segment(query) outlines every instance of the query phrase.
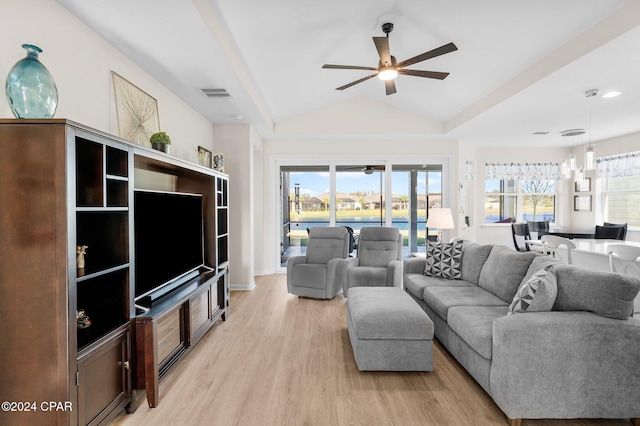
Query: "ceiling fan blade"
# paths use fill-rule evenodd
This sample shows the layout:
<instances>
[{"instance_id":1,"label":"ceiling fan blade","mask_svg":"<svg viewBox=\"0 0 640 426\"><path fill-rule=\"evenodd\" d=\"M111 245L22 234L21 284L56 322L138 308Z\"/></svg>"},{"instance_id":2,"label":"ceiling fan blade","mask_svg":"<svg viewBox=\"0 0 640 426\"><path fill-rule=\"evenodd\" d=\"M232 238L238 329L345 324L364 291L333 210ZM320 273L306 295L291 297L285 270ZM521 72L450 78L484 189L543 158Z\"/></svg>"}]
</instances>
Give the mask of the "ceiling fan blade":
<instances>
[{"instance_id":1,"label":"ceiling fan blade","mask_svg":"<svg viewBox=\"0 0 640 426\"><path fill-rule=\"evenodd\" d=\"M390 95L396 93L396 88L394 80L387 80L385 81L386 95Z\"/></svg>"},{"instance_id":2,"label":"ceiling fan blade","mask_svg":"<svg viewBox=\"0 0 640 426\"><path fill-rule=\"evenodd\" d=\"M376 71L379 69L372 67L357 66L343 65L338 65L326 64L321 67L324 69L343 69L364 70L369 70Z\"/></svg>"},{"instance_id":3,"label":"ceiling fan blade","mask_svg":"<svg viewBox=\"0 0 640 426\"><path fill-rule=\"evenodd\" d=\"M373 40L379 55L381 64L384 66L391 66L392 64L391 56L389 46L388 37L373 37Z\"/></svg>"},{"instance_id":4,"label":"ceiling fan blade","mask_svg":"<svg viewBox=\"0 0 640 426\"><path fill-rule=\"evenodd\" d=\"M343 90L352 86L358 84L374 77L377 76L377 73L376 73L352 82L343 86L336 88L336 90Z\"/></svg>"},{"instance_id":5,"label":"ceiling fan blade","mask_svg":"<svg viewBox=\"0 0 640 426\"><path fill-rule=\"evenodd\" d=\"M432 50L416 56L401 62L397 64L397 67L405 67L419 62L439 56L452 52L457 50L457 46L453 43L449 43L447 44Z\"/></svg>"},{"instance_id":6,"label":"ceiling fan blade","mask_svg":"<svg viewBox=\"0 0 640 426\"><path fill-rule=\"evenodd\" d=\"M429 78L442 80L446 78L449 74L448 72L444 72L426 71L417 70L399 69L398 72L400 74L414 76Z\"/></svg>"}]
</instances>

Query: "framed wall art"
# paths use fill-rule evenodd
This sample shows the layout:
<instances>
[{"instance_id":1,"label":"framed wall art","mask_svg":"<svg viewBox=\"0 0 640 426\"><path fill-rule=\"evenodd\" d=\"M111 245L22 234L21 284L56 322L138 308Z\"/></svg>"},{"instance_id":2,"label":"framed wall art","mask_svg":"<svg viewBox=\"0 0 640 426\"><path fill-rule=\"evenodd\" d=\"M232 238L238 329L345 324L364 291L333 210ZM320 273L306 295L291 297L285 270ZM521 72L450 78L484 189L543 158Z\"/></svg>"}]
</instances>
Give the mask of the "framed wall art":
<instances>
[{"instance_id":1,"label":"framed wall art","mask_svg":"<svg viewBox=\"0 0 640 426\"><path fill-rule=\"evenodd\" d=\"M112 71L112 80L114 91L119 136L122 138L143 146L152 147L148 137L160 130L157 100L128 81L116 73Z\"/></svg>"},{"instance_id":2,"label":"framed wall art","mask_svg":"<svg viewBox=\"0 0 640 426\"><path fill-rule=\"evenodd\" d=\"M587 192L591 191L591 178L587 177L580 181L576 181L575 184L575 192Z\"/></svg>"},{"instance_id":3,"label":"framed wall art","mask_svg":"<svg viewBox=\"0 0 640 426\"><path fill-rule=\"evenodd\" d=\"M211 168L212 166L212 151L208 150L201 146L198 146L198 164L204 166Z\"/></svg>"},{"instance_id":4,"label":"framed wall art","mask_svg":"<svg viewBox=\"0 0 640 426\"><path fill-rule=\"evenodd\" d=\"M574 197L574 211L591 211L591 205L592 199L591 195L577 195L575 196Z\"/></svg>"}]
</instances>

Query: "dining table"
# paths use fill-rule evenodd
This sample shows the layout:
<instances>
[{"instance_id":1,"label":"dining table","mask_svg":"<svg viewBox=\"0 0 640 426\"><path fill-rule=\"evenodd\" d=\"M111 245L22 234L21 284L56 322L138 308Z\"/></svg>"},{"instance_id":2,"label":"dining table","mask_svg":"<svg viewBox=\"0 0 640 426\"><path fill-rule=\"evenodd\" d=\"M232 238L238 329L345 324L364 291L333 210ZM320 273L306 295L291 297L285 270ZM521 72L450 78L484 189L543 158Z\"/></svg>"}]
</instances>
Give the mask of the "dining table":
<instances>
[{"instance_id":1,"label":"dining table","mask_svg":"<svg viewBox=\"0 0 640 426\"><path fill-rule=\"evenodd\" d=\"M553 235L571 239L593 239L595 235L595 227L589 228L576 228L564 226L557 226L551 225L548 230L542 230L538 231L537 235L538 239L543 235Z\"/></svg>"}]
</instances>

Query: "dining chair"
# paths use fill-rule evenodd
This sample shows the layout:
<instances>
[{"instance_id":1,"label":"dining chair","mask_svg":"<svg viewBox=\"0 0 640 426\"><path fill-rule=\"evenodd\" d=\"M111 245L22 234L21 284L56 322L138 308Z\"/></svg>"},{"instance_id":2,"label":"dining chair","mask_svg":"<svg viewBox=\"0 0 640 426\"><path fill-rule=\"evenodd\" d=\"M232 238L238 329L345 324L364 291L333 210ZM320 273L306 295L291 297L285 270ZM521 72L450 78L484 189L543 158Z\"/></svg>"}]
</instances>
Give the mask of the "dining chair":
<instances>
[{"instance_id":1,"label":"dining chair","mask_svg":"<svg viewBox=\"0 0 640 426\"><path fill-rule=\"evenodd\" d=\"M529 228L527 223L512 223L511 226L512 232L512 236L515 249L520 252L526 252L531 251L542 252L542 247L537 245L533 246Z\"/></svg>"},{"instance_id":2,"label":"dining chair","mask_svg":"<svg viewBox=\"0 0 640 426\"><path fill-rule=\"evenodd\" d=\"M640 268L636 262L637 259L640 258L640 247L626 245L624 244L612 244L608 246L609 263L611 272L617 272L614 263L614 256L623 262L623 274L628 275L628 271L630 267L634 268L640 278Z\"/></svg>"},{"instance_id":3,"label":"dining chair","mask_svg":"<svg viewBox=\"0 0 640 426\"><path fill-rule=\"evenodd\" d=\"M596 225L595 229L594 238L597 239L604 239L623 240L623 232L625 232L625 228L621 227L617 227L603 226Z\"/></svg>"},{"instance_id":4,"label":"dining chair","mask_svg":"<svg viewBox=\"0 0 640 426\"><path fill-rule=\"evenodd\" d=\"M527 222L532 239L539 239L541 235L539 234L542 232L548 232L550 229L549 220L545 220L543 221L529 221Z\"/></svg>"},{"instance_id":5,"label":"dining chair","mask_svg":"<svg viewBox=\"0 0 640 426\"><path fill-rule=\"evenodd\" d=\"M623 229L620 240L626 240L626 236L628 224L627 223L621 224L612 223L608 222L604 222L603 225L605 227L618 228L623 228Z\"/></svg>"},{"instance_id":6,"label":"dining chair","mask_svg":"<svg viewBox=\"0 0 640 426\"><path fill-rule=\"evenodd\" d=\"M621 272L625 275L630 275L640 278L640 268L637 262L640 257L640 247L626 245L624 244L612 244L608 246L608 250L610 270L613 273L620 273L616 269L614 262L614 257L619 259L623 267ZM640 314L640 295L636 297L634 304L634 311L633 316ZM629 274L629 268L633 268L632 273L634 269L636 273Z\"/></svg>"},{"instance_id":7,"label":"dining chair","mask_svg":"<svg viewBox=\"0 0 640 426\"><path fill-rule=\"evenodd\" d=\"M543 247L543 252L550 255L554 258L558 259L568 264L572 264L571 250L576 248L575 244L570 240L566 238L558 236L552 235L543 235L541 239ZM566 258L567 259L563 259L557 249L561 246L565 246L567 251Z\"/></svg>"}]
</instances>

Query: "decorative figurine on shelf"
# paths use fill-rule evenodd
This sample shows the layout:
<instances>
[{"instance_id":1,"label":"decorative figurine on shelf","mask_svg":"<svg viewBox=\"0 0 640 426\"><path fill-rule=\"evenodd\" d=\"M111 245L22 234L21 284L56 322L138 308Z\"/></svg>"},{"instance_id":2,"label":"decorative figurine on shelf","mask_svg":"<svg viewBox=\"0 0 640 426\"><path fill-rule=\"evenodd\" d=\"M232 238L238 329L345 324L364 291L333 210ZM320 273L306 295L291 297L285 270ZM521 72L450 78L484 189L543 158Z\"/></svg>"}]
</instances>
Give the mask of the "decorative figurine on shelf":
<instances>
[{"instance_id":1,"label":"decorative figurine on shelf","mask_svg":"<svg viewBox=\"0 0 640 426\"><path fill-rule=\"evenodd\" d=\"M224 158L223 154L217 154L213 156L213 169L220 172L224 172Z\"/></svg>"},{"instance_id":2,"label":"decorative figurine on shelf","mask_svg":"<svg viewBox=\"0 0 640 426\"><path fill-rule=\"evenodd\" d=\"M91 322L90 318L88 317L83 309L80 309L77 313L77 328L82 329L90 327L92 323Z\"/></svg>"},{"instance_id":3,"label":"decorative figurine on shelf","mask_svg":"<svg viewBox=\"0 0 640 426\"><path fill-rule=\"evenodd\" d=\"M77 256L77 269L84 269L85 265L85 261L86 249L89 247L85 245L81 245L83 246L77 246L76 250Z\"/></svg>"}]
</instances>

